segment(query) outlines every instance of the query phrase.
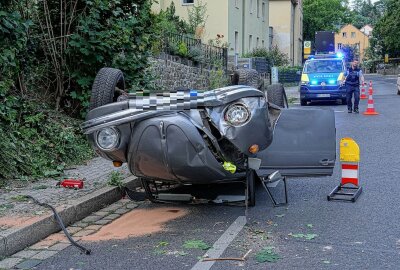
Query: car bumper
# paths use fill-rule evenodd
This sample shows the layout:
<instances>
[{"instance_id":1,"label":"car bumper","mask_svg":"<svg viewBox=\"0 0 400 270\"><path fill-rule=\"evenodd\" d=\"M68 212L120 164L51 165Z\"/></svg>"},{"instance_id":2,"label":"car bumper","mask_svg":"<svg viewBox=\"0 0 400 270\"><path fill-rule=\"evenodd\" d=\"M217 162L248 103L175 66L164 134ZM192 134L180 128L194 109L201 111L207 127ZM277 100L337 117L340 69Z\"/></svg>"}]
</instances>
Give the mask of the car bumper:
<instances>
[{"instance_id":1,"label":"car bumper","mask_svg":"<svg viewBox=\"0 0 400 270\"><path fill-rule=\"evenodd\" d=\"M319 86L301 86L300 89L300 96L301 100L308 100L306 101L315 100L330 100L345 99L346 97L346 90L345 86L340 87L338 86L327 86L323 87Z\"/></svg>"}]
</instances>

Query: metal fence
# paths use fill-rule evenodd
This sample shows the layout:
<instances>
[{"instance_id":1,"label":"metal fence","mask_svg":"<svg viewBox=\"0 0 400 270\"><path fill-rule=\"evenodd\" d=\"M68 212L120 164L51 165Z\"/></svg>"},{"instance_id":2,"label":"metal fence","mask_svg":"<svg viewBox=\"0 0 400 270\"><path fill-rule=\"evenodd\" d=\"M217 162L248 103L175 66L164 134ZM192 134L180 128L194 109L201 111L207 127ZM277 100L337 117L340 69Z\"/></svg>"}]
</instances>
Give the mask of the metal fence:
<instances>
[{"instance_id":1,"label":"metal fence","mask_svg":"<svg viewBox=\"0 0 400 270\"><path fill-rule=\"evenodd\" d=\"M278 79L280 83L296 83L300 81L301 79L301 73L298 72L302 70L292 69L278 69Z\"/></svg>"},{"instance_id":2,"label":"metal fence","mask_svg":"<svg viewBox=\"0 0 400 270\"><path fill-rule=\"evenodd\" d=\"M222 66L225 71L227 70L228 58L228 49L209 45L202 43L200 39L191 38L185 35L172 33L166 33L164 36L162 48L163 52L174 55L177 55L181 57L186 58L195 62L215 67L216 66Z\"/></svg>"}]
</instances>

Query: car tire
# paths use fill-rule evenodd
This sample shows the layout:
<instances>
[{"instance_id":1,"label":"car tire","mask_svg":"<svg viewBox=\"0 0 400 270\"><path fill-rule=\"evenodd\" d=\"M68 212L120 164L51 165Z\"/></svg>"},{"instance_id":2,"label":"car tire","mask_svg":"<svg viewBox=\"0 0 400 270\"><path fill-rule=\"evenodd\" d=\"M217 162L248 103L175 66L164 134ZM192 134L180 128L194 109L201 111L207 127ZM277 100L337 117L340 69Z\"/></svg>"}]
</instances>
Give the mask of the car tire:
<instances>
[{"instance_id":1,"label":"car tire","mask_svg":"<svg viewBox=\"0 0 400 270\"><path fill-rule=\"evenodd\" d=\"M272 84L267 87L267 94L266 92L268 102L272 103L282 108L288 108L288 101L285 90L282 84Z\"/></svg>"},{"instance_id":2,"label":"car tire","mask_svg":"<svg viewBox=\"0 0 400 270\"><path fill-rule=\"evenodd\" d=\"M303 106L307 106L308 102L307 104L307 100L301 99L300 101L300 105Z\"/></svg>"},{"instance_id":3,"label":"car tire","mask_svg":"<svg viewBox=\"0 0 400 270\"><path fill-rule=\"evenodd\" d=\"M259 75L257 71L253 69L237 69L234 73L232 79L232 84L235 85L244 85L259 89L261 85L260 83L260 79Z\"/></svg>"},{"instance_id":4,"label":"car tire","mask_svg":"<svg viewBox=\"0 0 400 270\"><path fill-rule=\"evenodd\" d=\"M113 68L102 68L97 74L92 87L89 109L91 110L104 105L117 101L118 98L125 89L125 83L123 74L121 70Z\"/></svg>"},{"instance_id":5,"label":"car tire","mask_svg":"<svg viewBox=\"0 0 400 270\"><path fill-rule=\"evenodd\" d=\"M397 92L397 95L400 95L400 87Z\"/></svg>"},{"instance_id":6,"label":"car tire","mask_svg":"<svg viewBox=\"0 0 400 270\"><path fill-rule=\"evenodd\" d=\"M248 191L248 206L252 206L251 207L255 206L256 198L256 190L255 186L256 184L256 180L257 176L255 171L250 169L246 178Z\"/></svg>"}]
</instances>

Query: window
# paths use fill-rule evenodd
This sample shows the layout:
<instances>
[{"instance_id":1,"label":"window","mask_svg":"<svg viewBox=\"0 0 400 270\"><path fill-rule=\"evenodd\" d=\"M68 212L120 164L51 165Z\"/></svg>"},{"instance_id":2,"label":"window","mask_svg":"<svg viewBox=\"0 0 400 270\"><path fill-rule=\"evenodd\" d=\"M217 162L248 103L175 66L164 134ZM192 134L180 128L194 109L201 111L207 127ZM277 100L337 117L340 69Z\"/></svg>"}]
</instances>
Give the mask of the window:
<instances>
[{"instance_id":1,"label":"window","mask_svg":"<svg viewBox=\"0 0 400 270\"><path fill-rule=\"evenodd\" d=\"M250 10L251 15L253 12L254 4L254 0L250 0L250 8L249 6Z\"/></svg>"},{"instance_id":2,"label":"window","mask_svg":"<svg viewBox=\"0 0 400 270\"><path fill-rule=\"evenodd\" d=\"M343 38L347 38L347 32L343 32L342 35Z\"/></svg>"},{"instance_id":3,"label":"window","mask_svg":"<svg viewBox=\"0 0 400 270\"><path fill-rule=\"evenodd\" d=\"M194 4L194 0L182 0L182 5L189 5Z\"/></svg>"},{"instance_id":4,"label":"window","mask_svg":"<svg viewBox=\"0 0 400 270\"><path fill-rule=\"evenodd\" d=\"M264 1L262 4L262 18L264 22L265 20L265 16L266 18L265 14L266 16L266 5Z\"/></svg>"},{"instance_id":5,"label":"window","mask_svg":"<svg viewBox=\"0 0 400 270\"><path fill-rule=\"evenodd\" d=\"M257 37L256 42L256 46L258 49L259 45L259 37Z\"/></svg>"},{"instance_id":6,"label":"window","mask_svg":"<svg viewBox=\"0 0 400 270\"><path fill-rule=\"evenodd\" d=\"M266 41L262 40L262 47L265 48L265 42Z\"/></svg>"},{"instance_id":7,"label":"window","mask_svg":"<svg viewBox=\"0 0 400 270\"><path fill-rule=\"evenodd\" d=\"M351 38L355 38L356 37L356 33L355 32L351 32Z\"/></svg>"},{"instance_id":8,"label":"window","mask_svg":"<svg viewBox=\"0 0 400 270\"><path fill-rule=\"evenodd\" d=\"M257 8L256 6L257 10L257 18L261 17L260 16L260 4L259 0L257 0Z\"/></svg>"},{"instance_id":9,"label":"window","mask_svg":"<svg viewBox=\"0 0 400 270\"><path fill-rule=\"evenodd\" d=\"M249 44L248 51L251 51L252 49L252 35L249 35Z\"/></svg>"},{"instance_id":10,"label":"window","mask_svg":"<svg viewBox=\"0 0 400 270\"><path fill-rule=\"evenodd\" d=\"M342 49L342 43L338 43L338 48L339 50Z\"/></svg>"}]
</instances>

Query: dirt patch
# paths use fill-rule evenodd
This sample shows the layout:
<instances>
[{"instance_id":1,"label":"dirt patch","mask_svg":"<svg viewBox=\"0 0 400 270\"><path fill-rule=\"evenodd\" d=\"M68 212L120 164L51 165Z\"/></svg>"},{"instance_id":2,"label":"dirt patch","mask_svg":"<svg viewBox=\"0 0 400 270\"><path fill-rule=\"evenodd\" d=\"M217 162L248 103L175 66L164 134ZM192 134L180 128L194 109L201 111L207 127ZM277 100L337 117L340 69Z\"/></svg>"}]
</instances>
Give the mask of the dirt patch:
<instances>
[{"instance_id":1,"label":"dirt patch","mask_svg":"<svg viewBox=\"0 0 400 270\"><path fill-rule=\"evenodd\" d=\"M9 228L13 227L20 228L25 226L30 225L34 223L44 217L39 216L31 217L18 217L12 216L14 217L8 216L3 216L5 217L0 217L0 227L3 228Z\"/></svg>"},{"instance_id":2,"label":"dirt patch","mask_svg":"<svg viewBox=\"0 0 400 270\"><path fill-rule=\"evenodd\" d=\"M125 239L129 237L136 237L155 233L163 230L163 225L169 221L185 216L188 212L186 210L177 208L171 208L160 208L147 210L143 209L134 210L126 214L107 225L103 227L97 232L91 235L82 237L82 240L87 241L99 241L115 239Z\"/></svg>"}]
</instances>

